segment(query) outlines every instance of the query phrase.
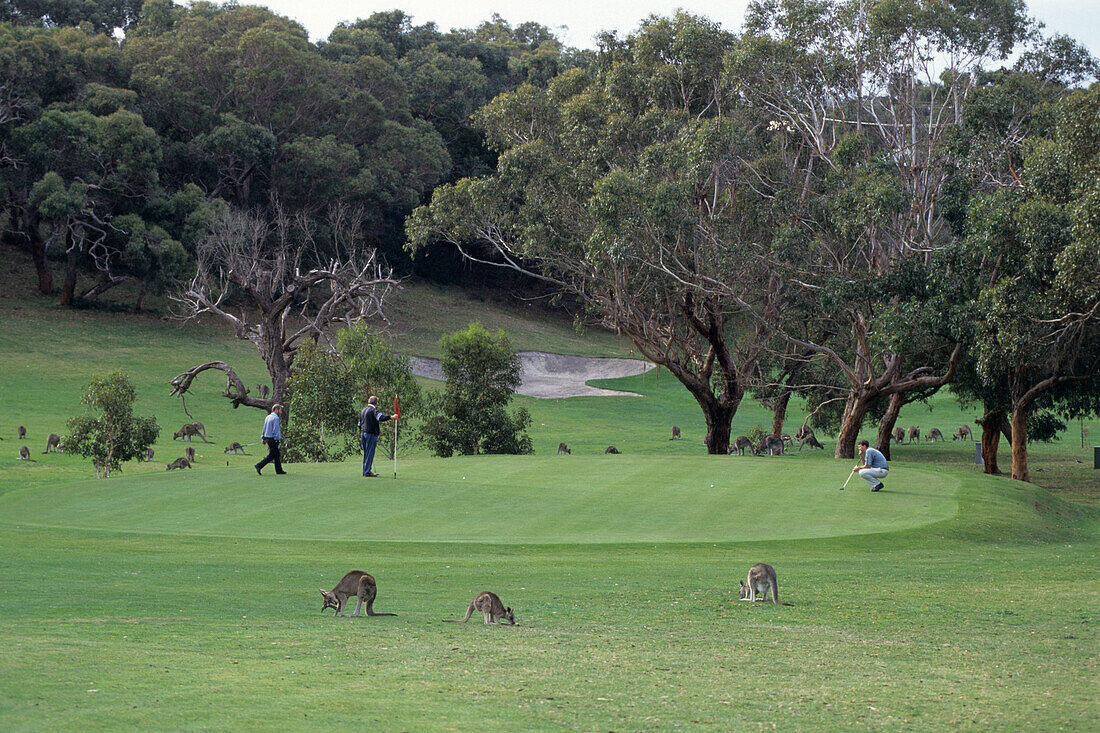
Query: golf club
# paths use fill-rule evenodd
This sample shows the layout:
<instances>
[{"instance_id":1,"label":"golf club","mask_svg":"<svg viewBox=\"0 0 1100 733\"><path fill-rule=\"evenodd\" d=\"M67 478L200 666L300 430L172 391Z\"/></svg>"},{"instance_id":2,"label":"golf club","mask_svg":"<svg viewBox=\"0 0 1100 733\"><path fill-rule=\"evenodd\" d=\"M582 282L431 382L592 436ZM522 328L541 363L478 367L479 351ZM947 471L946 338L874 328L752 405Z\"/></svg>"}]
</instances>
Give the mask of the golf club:
<instances>
[{"instance_id":1,"label":"golf club","mask_svg":"<svg viewBox=\"0 0 1100 733\"><path fill-rule=\"evenodd\" d=\"M840 490L844 490L846 487L851 478L855 475L856 471L852 470L849 475L848 478L843 485Z\"/></svg>"}]
</instances>

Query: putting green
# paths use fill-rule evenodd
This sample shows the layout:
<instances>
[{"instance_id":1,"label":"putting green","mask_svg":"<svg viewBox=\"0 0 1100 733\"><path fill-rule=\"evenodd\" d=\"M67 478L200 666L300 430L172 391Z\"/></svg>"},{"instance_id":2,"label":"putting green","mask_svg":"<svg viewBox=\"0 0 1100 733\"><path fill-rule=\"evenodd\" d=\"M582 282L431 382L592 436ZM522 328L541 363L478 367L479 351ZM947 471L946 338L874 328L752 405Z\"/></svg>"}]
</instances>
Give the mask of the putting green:
<instances>
[{"instance_id":1,"label":"putting green","mask_svg":"<svg viewBox=\"0 0 1100 733\"><path fill-rule=\"evenodd\" d=\"M401 464L399 477L361 478L356 463L291 465L287 476L256 476L251 469L217 467L62 483L44 488L17 489L0 496L0 521L8 524L130 532L288 539L485 542L489 543L716 542L825 537L901 530L955 517L958 480L940 473L895 466L885 492L871 493L864 482L855 477L845 492L838 491L850 461L759 460L717 457L594 456L590 457L482 457L410 460Z\"/></svg>"}]
</instances>

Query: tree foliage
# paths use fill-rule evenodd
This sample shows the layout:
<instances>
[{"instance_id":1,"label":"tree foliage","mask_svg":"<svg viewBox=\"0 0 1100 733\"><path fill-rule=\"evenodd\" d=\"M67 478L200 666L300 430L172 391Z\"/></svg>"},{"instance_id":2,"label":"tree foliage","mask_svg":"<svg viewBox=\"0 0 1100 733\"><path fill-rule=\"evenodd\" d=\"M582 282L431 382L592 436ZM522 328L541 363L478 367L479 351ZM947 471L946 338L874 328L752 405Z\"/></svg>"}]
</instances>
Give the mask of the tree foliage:
<instances>
[{"instance_id":1,"label":"tree foliage","mask_svg":"<svg viewBox=\"0 0 1100 733\"><path fill-rule=\"evenodd\" d=\"M155 442L161 430L154 417L141 417L133 415L133 404L136 394L133 385L123 373L115 372L109 375L93 377L85 389L81 401L87 408L87 414L71 417L68 421L69 432L63 442L67 451L77 453L92 460L98 477L110 477L112 472L120 471L122 463L144 456L147 448Z\"/></svg>"},{"instance_id":2,"label":"tree foliage","mask_svg":"<svg viewBox=\"0 0 1100 733\"><path fill-rule=\"evenodd\" d=\"M466 330L446 335L440 339L441 364L446 382L443 391L429 397L427 409L428 416L423 431L428 447L438 456L485 454L525 454L533 452L532 443L526 432L531 417L523 407L510 414L506 409L520 383L521 363L503 330L491 335L480 323L472 323Z\"/></svg>"}]
</instances>

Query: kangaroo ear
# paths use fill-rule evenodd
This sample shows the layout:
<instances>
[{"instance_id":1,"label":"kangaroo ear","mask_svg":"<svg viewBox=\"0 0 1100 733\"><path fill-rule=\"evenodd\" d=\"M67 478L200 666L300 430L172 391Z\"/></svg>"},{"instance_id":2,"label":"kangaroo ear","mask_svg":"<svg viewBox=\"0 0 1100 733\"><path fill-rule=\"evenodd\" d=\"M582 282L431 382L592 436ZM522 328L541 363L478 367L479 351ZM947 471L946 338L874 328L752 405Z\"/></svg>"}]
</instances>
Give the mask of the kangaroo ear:
<instances>
[{"instance_id":1,"label":"kangaroo ear","mask_svg":"<svg viewBox=\"0 0 1100 733\"><path fill-rule=\"evenodd\" d=\"M740 587L744 587L745 585L744 581L741 581L739 580Z\"/></svg>"},{"instance_id":2,"label":"kangaroo ear","mask_svg":"<svg viewBox=\"0 0 1100 733\"><path fill-rule=\"evenodd\" d=\"M319 589L322 595L327 597L328 592L323 589Z\"/></svg>"},{"instance_id":3,"label":"kangaroo ear","mask_svg":"<svg viewBox=\"0 0 1100 733\"><path fill-rule=\"evenodd\" d=\"M512 610L512 608L510 607L506 607L506 612L511 612Z\"/></svg>"}]
</instances>

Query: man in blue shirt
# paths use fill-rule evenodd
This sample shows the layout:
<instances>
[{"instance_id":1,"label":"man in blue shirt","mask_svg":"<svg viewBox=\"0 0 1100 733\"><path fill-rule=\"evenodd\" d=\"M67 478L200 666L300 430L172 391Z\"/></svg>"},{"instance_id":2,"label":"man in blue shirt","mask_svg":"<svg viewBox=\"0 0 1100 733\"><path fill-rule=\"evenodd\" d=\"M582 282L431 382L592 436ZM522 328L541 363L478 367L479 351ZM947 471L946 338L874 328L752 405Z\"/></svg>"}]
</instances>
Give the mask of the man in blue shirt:
<instances>
[{"instance_id":1,"label":"man in blue shirt","mask_svg":"<svg viewBox=\"0 0 1100 733\"><path fill-rule=\"evenodd\" d=\"M265 420L262 433L262 441L268 445L268 455L255 466L256 472L262 476L262 468L270 462L274 462L277 476L287 473L282 469L279 447L279 443L281 439L281 417L284 407L280 404L273 404L270 413Z\"/></svg>"},{"instance_id":2,"label":"man in blue shirt","mask_svg":"<svg viewBox=\"0 0 1100 733\"><path fill-rule=\"evenodd\" d=\"M871 485L871 491L876 492L881 490L884 486L881 480L889 473L889 465L881 452L869 446L869 441L862 439L859 443L859 453L862 464L853 468L853 472L858 472L862 478Z\"/></svg>"}]
</instances>

